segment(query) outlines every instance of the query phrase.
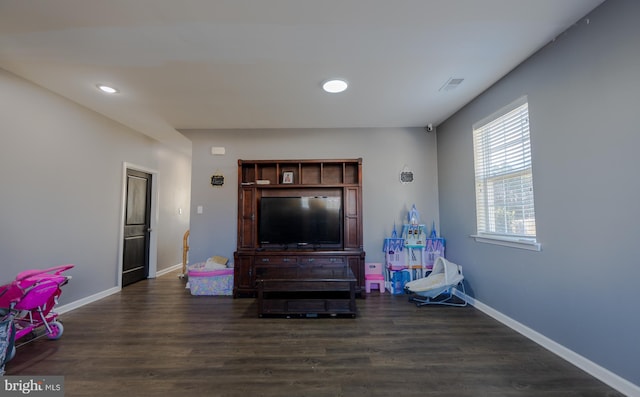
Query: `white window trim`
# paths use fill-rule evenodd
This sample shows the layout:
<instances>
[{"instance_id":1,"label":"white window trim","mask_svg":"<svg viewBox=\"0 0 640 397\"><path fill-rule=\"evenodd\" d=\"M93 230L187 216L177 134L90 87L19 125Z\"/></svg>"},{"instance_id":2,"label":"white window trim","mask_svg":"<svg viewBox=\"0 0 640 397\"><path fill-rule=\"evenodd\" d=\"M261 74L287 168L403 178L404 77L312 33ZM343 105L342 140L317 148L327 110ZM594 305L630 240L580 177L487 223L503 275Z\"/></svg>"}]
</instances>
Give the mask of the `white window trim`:
<instances>
[{"instance_id":1,"label":"white window trim","mask_svg":"<svg viewBox=\"0 0 640 397\"><path fill-rule=\"evenodd\" d=\"M469 236L474 238L476 242L503 246L534 251L541 251L541 244L534 239L528 238L523 238L500 236L488 235L480 234L477 234Z\"/></svg>"},{"instance_id":2,"label":"white window trim","mask_svg":"<svg viewBox=\"0 0 640 397\"><path fill-rule=\"evenodd\" d=\"M535 251L541 251L541 245L537 240L537 236L530 237L524 236L507 236L507 235L479 232L470 236L475 239L476 242L496 245L520 249ZM504 115L528 102L528 96L524 95L513 102L505 106L492 114L473 124L473 128L474 130Z\"/></svg>"}]
</instances>

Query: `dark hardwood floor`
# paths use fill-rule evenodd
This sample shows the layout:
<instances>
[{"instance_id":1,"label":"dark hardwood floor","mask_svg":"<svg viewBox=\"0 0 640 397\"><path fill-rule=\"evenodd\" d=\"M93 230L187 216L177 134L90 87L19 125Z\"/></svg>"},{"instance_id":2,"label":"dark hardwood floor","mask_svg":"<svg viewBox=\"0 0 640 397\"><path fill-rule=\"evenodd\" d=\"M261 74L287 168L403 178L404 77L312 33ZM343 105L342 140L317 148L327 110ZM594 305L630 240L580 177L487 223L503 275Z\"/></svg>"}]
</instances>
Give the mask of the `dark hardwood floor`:
<instances>
[{"instance_id":1,"label":"dark hardwood floor","mask_svg":"<svg viewBox=\"0 0 640 397\"><path fill-rule=\"evenodd\" d=\"M41 339L18 348L17 355L6 367L7 375L64 375L66 396L236 396L241 397L336 396L474 396L621 396L606 385L472 307L417 307L402 296L375 293L357 301L358 318L283 319L279 318L258 318L255 300L208 296L191 296L176 273L128 286L121 292L63 315L64 334L58 342Z\"/></svg>"}]
</instances>

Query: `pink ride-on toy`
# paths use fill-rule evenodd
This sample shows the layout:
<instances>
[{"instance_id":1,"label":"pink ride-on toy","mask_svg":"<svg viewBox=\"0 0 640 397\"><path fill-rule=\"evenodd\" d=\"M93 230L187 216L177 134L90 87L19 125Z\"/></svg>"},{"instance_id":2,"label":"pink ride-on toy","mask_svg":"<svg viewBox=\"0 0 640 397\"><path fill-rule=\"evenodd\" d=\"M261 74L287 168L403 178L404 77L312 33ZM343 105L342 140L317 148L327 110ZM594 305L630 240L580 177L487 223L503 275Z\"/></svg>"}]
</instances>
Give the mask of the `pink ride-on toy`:
<instances>
[{"instance_id":1,"label":"pink ride-on toy","mask_svg":"<svg viewBox=\"0 0 640 397\"><path fill-rule=\"evenodd\" d=\"M15 336L16 346L29 342L32 338L19 343L20 339L29 335L36 337L45 336L50 339L58 339L62 336L63 330L62 324L58 319L58 314L52 310L58 302L58 298L61 294L61 287L67 283L72 278L61 274L75 266L69 264L41 270L27 270L17 275L14 281L6 285L0 287L0 306L10 309L13 315L13 322L15 326ZM11 357L15 354L15 350L9 353ZM38 330L45 331L37 335Z\"/></svg>"},{"instance_id":2,"label":"pink ride-on toy","mask_svg":"<svg viewBox=\"0 0 640 397\"><path fill-rule=\"evenodd\" d=\"M365 287L366 293L371 293L371 285L377 285L380 293L384 293L385 289L385 283L382 266L383 267L382 263L365 263Z\"/></svg>"}]
</instances>

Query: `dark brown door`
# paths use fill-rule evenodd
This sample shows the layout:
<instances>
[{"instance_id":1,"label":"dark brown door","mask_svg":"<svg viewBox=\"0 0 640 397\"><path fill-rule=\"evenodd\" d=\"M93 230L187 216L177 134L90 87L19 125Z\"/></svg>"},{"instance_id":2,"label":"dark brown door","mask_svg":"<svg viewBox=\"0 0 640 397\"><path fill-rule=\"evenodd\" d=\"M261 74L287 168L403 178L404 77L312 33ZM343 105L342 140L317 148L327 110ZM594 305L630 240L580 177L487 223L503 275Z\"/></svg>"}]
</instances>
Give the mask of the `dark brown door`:
<instances>
[{"instance_id":1,"label":"dark brown door","mask_svg":"<svg viewBox=\"0 0 640 397\"><path fill-rule=\"evenodd\" d=\"M150 221L151 191L151 175L143 172L127 169L127 181L126 204L124 228L123 261L122 286L124 286L147 278L149 273L149 249Z\"/></svg>"}]
</instances>

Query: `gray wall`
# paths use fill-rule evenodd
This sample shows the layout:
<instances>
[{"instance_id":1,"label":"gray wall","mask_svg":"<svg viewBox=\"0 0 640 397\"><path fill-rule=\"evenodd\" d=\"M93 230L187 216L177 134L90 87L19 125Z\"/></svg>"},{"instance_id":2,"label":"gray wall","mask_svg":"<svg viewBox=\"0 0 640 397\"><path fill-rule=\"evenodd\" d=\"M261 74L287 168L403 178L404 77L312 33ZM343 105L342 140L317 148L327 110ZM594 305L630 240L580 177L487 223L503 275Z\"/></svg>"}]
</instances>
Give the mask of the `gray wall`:
<instances>
[{"instance_id":1,"label":"gray wall","mask_svg":"<svg viewBox=\"0 0 640 397\"><path fill-rule=\"evenodd\" d=\"M404 129L234 130L192 130L183 132L193 143L190 263L201 261L213 255L222 255L231 258L236 247L237 233L237 159L294 159L363 158L363 211L364 245L367 261L383 261L382 245L383 239L391 234L394 222L399 225L405 220L411 205L415 203L424 220L430 224L433 219L438 224L437 160L435 134L427 134L420 128ZM399 174L406 165L414 174L414 183L400 184ZM223 187L210 186L210 176L221 172L226 179ZM211 146L225 147L227 153L223 156L211 156ZM197 206L203 206L203 214L197 214Z\"/></svg>"},{"instance_id":2,"label":"gray wall","mask_svg":"<svg viewBox=\"0 0 640 397\"><path fill-rule=\"evenodd\" d=\"M156 228L158 235L158 244L157 249L158 261L157 268L159 272L174 265L182 263L183 239L184 234L190 227L191 168L191 157L162 145L158 144L154 146L157 163L158 179L158 224Z\"/></svg>"},{"instance_id":3,"label":"gray wall","mask_svg":"<svg viewBox=\"0 0 640 397\"><path fill-rule=\"evenodd\" d=\"M182 262L182 235L189 225L190 179L190 157L167 148L156 141L0 69L0 233L0 283L7 283L23 270L73 263L77 267L70 272L74 280L63 289L61 304L73 302L105 291L117 286L123 161L158 171L158 261L159 270ZM178 215L178 206L184 209L183 215Z\"/></svg>"},{"instance_id":4,"label":"gray wall","mask_svg":"<svg viewBox=\"0 0 640 397\"><path fill-rule=\"evenodd\" d=\"M448 257L464 267L469 295L635 384L640 386L640 342L640 318L638 314L640 268L636 245L640 239L640 178L639 133L637 121L640 87L640 23L640 2L632 0L610 0L565 33L443 124L438 127L438 158L441 228L447 239ZM468 236L476 232L472 140L472 124L524 94L528 94L530 118L537 232L543 251L535 252L478 243Z\"/></svg>"}]
</instances>

